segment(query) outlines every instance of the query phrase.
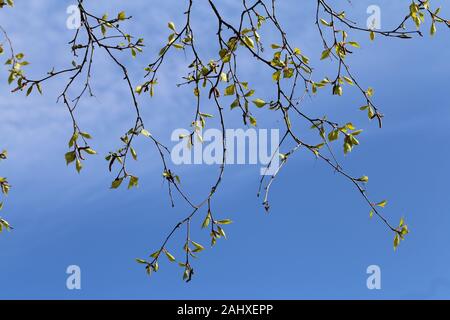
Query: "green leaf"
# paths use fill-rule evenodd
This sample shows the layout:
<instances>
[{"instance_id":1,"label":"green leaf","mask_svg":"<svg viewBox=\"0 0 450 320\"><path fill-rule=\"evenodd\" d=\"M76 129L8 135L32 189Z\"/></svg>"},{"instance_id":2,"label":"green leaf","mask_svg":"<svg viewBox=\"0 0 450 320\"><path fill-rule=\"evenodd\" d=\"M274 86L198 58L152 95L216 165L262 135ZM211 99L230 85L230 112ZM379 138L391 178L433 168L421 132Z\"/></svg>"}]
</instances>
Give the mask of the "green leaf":
<instances>
[{"instance_id":1,"label":"green leaf","mask_svg":"<svg viewBox=\"0 0 450 320\"><path fill-rule=\"evenodd\" d=\"M151 136L150 132L145 129L142 129L140 133L141 134L147 137L150 137Z\"/></svg>"},{"instance_id":2,"label":"green leaf","mask_svg":"<svg viewBox=\"0 0 450 320\"><path fill-rule=\"evenodd\" d=\"M126 19L126 13L123 11L119 13L117 17L117 19L121 21Z\"/></svg>"},{"instance_id":3,"label":"green leaf","mask_svg":"<svg viewBox=\"0 0 450 320\"><path fill-rule=\"evenodd\" d=\"M361 178L357 179L357 181L367 183L369 180L368 176L362 176Z\"/></svg>"},{"instance_id":4,"label":"green leaf","mask_svg":"<svg viewBox=\"0 0 450 320\"><path fill-rule=\"evenodd\" d=\"M235 94L235 84L233 84L231 85L227 87L226 86L225 92L225 96L230 96Z\"/></svg>"},{"instance_id":5,"label":"green leaf","mask_svg":"<svg viewBox=\"0 0 450 320\"><path fill-rule=\"evenodd\" d=\"M340 132L339 130L335 130L331 131L328 135L328 138L330 142L337 140L338 140Z\"/></svg>"},{"instance_id":6,"label":"green leaf","mask_svg":"<svg viewBox=\"0 0 450 320\"><path fill-rule=\"evenodd\" d=\"M82 164L80 160L78 159L76 159L76 169L78 173L80 173L82 169Z\"/></svg>"},{"instance_id":7,"label":"green leaf","mask_svg":"<svg viewBox=\"0 0 450 320\"><path fill-rule=\"evenodd\" d=\"M32 91L34 86L33 85L29 87L26 93L26 96L29 96L30 95Z\"/></svg>"},{"instance_id":8,"label":"green leaf","mask_svg":"<svg viewBox=\"0 0 450 320\"><path fill-rule=\"evenodd\" d=\"M116 179L112 182L111 187L111 189L115 189L119 188L123 181L123 178L119 178L117 179Z\"/></svg>"},{"instance_id":9,"label":"green leaf","mask_svg":"<svg viewBox=\"0 0 450 320\"><path fill-rule=\"evenodd\" d=\"M385 200L382 201L376 204L376 206L382 207L383 208L387 205L387 201Z\"/></svg>"},{"instance_id":10,"label":"green leaf","mask_svg":"<svg viewBox=\"0 0 450 320\"><path fill-rule=\"evenodd\" d=\"M327 22L327 21L321 18L320 21L323 25L330 27L333 25L331 22Z\"/></svg>"},{"instance_id":11,"label":"green leaf","mask_svg":"<svg viewBox=\"0 0 450 320\"><path fill-rule=\"evenodd\" d=\"M329 57L331 52L331 49L327 49L323 51L321 56L321 60L323 60Z\"/></svg>"},{"instance_id":12,"label":"green leaf","mask_svg":"<svg viewBox=\"0 0 450 320\"><path fill-rule=\"evenodd\" d=\"M352 151L352 146L351 144L346 142L345 144L344 142L344 154L346 154Z\"/></svg>"},{"instance_id":13,"label":"green leaf","mask_svg":"<svg viewBox=\"0 0 450 320\"><path fill-rule=\"evenodd\" d=\"M137 262L141 264L147 264L147 261L146 261L142 259L136 259L136 263Z\"/></svg>"},{"instance_id":14,"label":"green leaf","mask_svg":"<svg viewBox=\"0 0 450 320\"><path fill-rule=\"evenodd\" d=\"M260 99L256 99L252 101L258 108L261 108L267 105L267 104L264 100Z\"/></svg>"},{"instance_id":15,"label":"green leaf","mask_svg":"<svg viewBox=\"0 0 450 320\"><path fill-rule=\"evenodd\" d=\"M129 181L128 188L129 189L134 188L132 187L137 187L138 185L139 178L134 176L131 176Z\"/></svg>"},{"instance_id":16,"label":"green leaf","mask_svg":"<svg viewBox=\"0 0 450 320\"><path fill-rule=\"evenodd\" d=\"M80 135L85 138L88 139L92 139L92 136L88 133L84 132L80 132Z\"/></svg>"},{"instance_id":17,"label":"green leaf","mask_svg":"<svg viewBox=\"0 0 450 320\"><path fill-rule=\"evenodd\" d=\"M432 36L435 35L436 31L436 24L433 22L430 29L430 33Z\"/></svg>"},{"instance_id":18,"label":"green leaf","mask_svg":"<svg viewBox=\"0 0 450 320\"><path fill-rule=\"evenodd\" d=\"M158 257L160 253L160 251L157 251L153 253L149 256L155 259L158 258Z\"/></svg>"},{"instance_id":19,"label":"green leaf","mask_svg":"<svg viewBox=\"0 0 450 320\"><path fill-rule=\"evenodd\" d=\"M250 48L254 48L254 41L250 38L248 36L244 36L244 39L243 40L246 45Z\"/></svg>"},{"instance_id":20,"label":"green leaf","mask_svg":"<svg viewBox=\"0 0 450 320\"><path fill-rule=\"evenodd\" d=\"M226 225L231 224L232 222L232 220L228 219L223 219L225 220L221 220L217 221L217 224Z\"/></svg>"},{"instance_id":21,"label":"green leaf","mask_svg":"<svg viewBox=\"0 0 450 320\"><path fill-rule=\"evenodd\" d=\"M274 72L272 76L272 79L276 82L278 82L281 78L281 71L279 70L275 72Z\"/></svg>"},{"instance_id":22,"label":"green leaf","mask_svg":"<svg viewBox=\"0 0 450 320\"><path fill-rule=\"evenodd\" d=\"M396 250L400 242L400 237L398 233L396 233L394 240L394 250Z\"/></svg>"},{"instance_id":23,"label":"green leaf","mask_svg":"<svg viewBox=\"0 0 450 320\"><path fill-rule=\"evenodd\" d=\"M220 75L220 77L221 81L226 82L228 81L228 77L226 73L222 72Z\"/></svg>"},{"instance_id":24,"label":"green leaf","mask_svg":"<svg viewBox=\"0 0 450 320\"><path fill-rule=\"evenodd\" d=\"M343 89L341 85L337 84L335 86L334 84L333 91L333 95L335 95L342 96L343 94Z\"/></svg>"},{"instance_id":25,"label":"green leaf","mask_svg":"<svg viewBox=\"0 0 450 320\"><path fill-rule=\"evenodd\" d=\"M248 91L245 95L245 97L250 97L254 95L255 91L256 90L251 89L253 90Z\"/></svg>"},{"instance_id":26,"label":"green leaf","mask_svg":"<svg viewBox=\"0 0 450 320\"><path fill-rule=\"evenodd\" d=\"M208 213L204 220L202 224L202 228L205 228L209 226L211 218L210 219L210 214Z\"/></svg>"},{"instance_id":27,"label":"green leaf","mask_svg":"<svg viewBox=\"0 0 450 320\"><path fill-rule=\"evenodd\" d=\"M173 22L169 22L168 24L168 28L175 32L176 30L175 24Z\"/></svg>"},{"instance_id":28,"label":"green leaf","mask_svg":"<svg viewBox=\"0 0 450 320\"><path fill-rule=\"evenodd\" d=\"M354 84L353 80L349 77L345 76L343 77L346 82L351 85L355 85Z\"/></svg>"},{"instance_id":29,"label":"green leaf","mask_svg":"<svg viewBox=\"0 0 450 320\"><path fill-rule=\"evenodd\" d=\"M166 256L169 260L171 262L172 262L176 261L175 257L170 253L166 250L164 251Z\"/></svg>"},{"instance_id":30,"label":"green leaf","mask_svg":"<svg viewBox=\"0 0 450 320\"><path fill-rule=\"evenodd\" d=\"M226 234L224 230L222 229L224 228L222 228L218 226L217 225L217 229L219 233L219 234L225 238L226 238Z\"/></svg>"},{"instance_id":31,"label":"green leaf","mask_svg":"<svg viewBox=\"0 0 450 320\"><path fill-rule=\"evenodd\" d=\"M97 154L97 152L91 148L86 148L88 149L84 149L85 152L91 155L93 155Z\"/></svg>"},{"instance_id":32,"label":"green leaf","mask_svg":"<svg viewBox=\"0 0 450 320\"><path fill-rule=\"evenodd\" d=\"M202 245L191 240L191 242L194 246L195 248L193 252L199 252L205 249L204 248Z\"/></svg>"},{"instance_id":33,"label":"green leaf","mask_svg":"<svg viewBox=\"0 0 450 320\"><path fill-rule=\"evenodd\" d=\"M72 152L67 152L65 155L66 164L68 165L69 164L73 162L74 160L75 162L76 156L75 151L70 151Z\"/></svg>"},{"instance_id":34,"label":"green leaf","mask_svg":"<svg viewBox=\"0 0 450 320\"><path fill-rule=\"evenodd\" d=\"M214 116L210 114L205 113L201 113L200 111L199 115L203 116L201 117L209 118L213 118Z\"/></svg>"},{"instance_id":35,"label":"green leaf","mask_svg":"<svg viewBox=\"0 0 450 320\"><path fill-rule=\"evenodd\" d=\"M130 147L130 151L132 156L134 160L137 160L137 154L134 148L132 147Z\"/></svg>"}]
</instances>

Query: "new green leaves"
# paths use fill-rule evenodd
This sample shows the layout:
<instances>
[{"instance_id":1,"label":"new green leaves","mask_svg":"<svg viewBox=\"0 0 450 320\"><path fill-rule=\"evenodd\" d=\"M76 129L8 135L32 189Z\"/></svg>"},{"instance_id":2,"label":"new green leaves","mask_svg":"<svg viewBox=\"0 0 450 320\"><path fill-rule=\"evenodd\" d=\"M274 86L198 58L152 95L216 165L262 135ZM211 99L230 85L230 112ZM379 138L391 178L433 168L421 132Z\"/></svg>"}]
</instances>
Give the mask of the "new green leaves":
<instances>
[{"instance_id":1,"label":"new green leaves","mask_svg":"<svg viewBox=\"0 0 450 320\"><path fill-rule=\"evenodd\" d=\"M409 232L408 226L406 224L404 218L401 218L399 225L396 229L396 233L394 239L394 244L393 242L394 248L395 251L398 247L401 241L405 239L405 237Z\"/></svg>"},{"instance_id":2,"label":"new green leaves","mask_svg":"<svg viewBox=\"0 0 450 320\"><path fill-rule=\"evenodd\" d=\"M0 193L4 196L8 195L10 188L7 178L3 177L0 177ZM9 230L12 228L11 227L7 221L0 217L0 233L4 230ZM6 160L7 158L7 152L8 151L4 150L0 153L0 161L2 160ZM4 206L4 202L0 200L0 211L2 211Z\"/></svg>"},{"instance_id":3,"label":"new green leaves","mask_svg":"<svg viewBox=\"0 0 450 320\"><path fill-rule=\"evenodd\" d=\"M71 163L75 162L75 167L77 172L80 173L83 167L82 161L84 161L87 155L94 155L98 153L88 145L88 140L92 139L91 135L86 132L81 132L77 129L73 134L68 143L69 148L73 149L65 154L65 160L67 165L71 164Z\"/></svg>"},{"instance_id":4,"label":"new green leaves","mask_svg":"<svg viewBox=\"0 0 450 320\"><path fill-rule=\"evenodd\" d=\"M10 66L8 80L8 84L13 84L11 83L16 82L17 87L12 92L19 91L23 91L28 84L26 81L24 73L22 67L29 65L29 62L24 60L25 55L23 53L19 53L15 55L12 55L12 47L11 50L11 57L4 64ZM39 82L32 82L30 86L28 87L27 91L27 95L29 95L33 89L35 85L38 89L41 94L42 90L40 86Z\"/></svg>"},{"instance_id":5,"label":"new green leaves","mask_svg":"<svg viewBox=\"0 0 450 320\"><path fill-rule=\"evenodd\" d=\"M117 17L117 20L122 21L126 19L127 17L125 12L123 11L119 13Z\"/></svg>"},{"instance_id":6,"label":"new green leaves","mask_svg":"<svg viewBox=\"0 0 450 320\"><path fill-rule=\"evenodd\" d=\"M344 142L343 147L345 155L346 154L352 151L355 146L359 145L359 141L356 137L363 131L361 130L356 130L355 126L351 123L347 123L347 124L341 127L334 127L332 131L329 132L328 136L328 140L331 142L338 140L341 135L344 136ZM311 127L315 129L315 126Z\"/></svg>"},{"instance_id":7,"label":"new green leaves","mask_svg":"<svg viewBox=\"0 0 450 320\"><path fill-rule=\"evenodd\" d=\"M100 18L96 18L97 21L104 39L103 40L116 37L119 38L124 38L128 43L120 43L114 46L107 44L108 48L112 48L120 50L129 50L133 58L136 57L137 53L142 51L144 45L144 41L141 37L135 41L132 41L133 37L130 35L125 33L119 29L118 23L132 18L126 15L125 11L120 11L117 15L115 19L109 19L107 14L105 14ZM116 36L111 36L107 35L108 30L118 31L120 35Z\"/></svg>"},{"instance_id":8,"label":"new green leaves","mask_svg":"<svg viewBox=\"0 0 450 320\"><path fill-rule=\"evenodd\" d=\"M4 196L8 195L10 188L10 186L6 177L0 177L0 190L1 194L6 195ZM7 159L7 152L8 151L4 150L0 153L0 160L4 160ZM3 207L3 204L0 206Z\"/></svg>"},{"instance_id":9,"label":"new green leaves","mask_svg":"<svg viewBox=\"0 0 450 320\"><path fill-rule=\"evenodd\" d=\"M139 181L139 177L129 173L127 169L127 159L138 160L138 154L136 150L132 145L133 141L136 137L141 136L152 139L152 135L148 130L144 129L142 124L139 120L135 128L132 128L126 132L127 133L120 138L123 144L123 146L114 152L110 152L104 159L109 162L109 171L112 171L114 164L119 165L120 169L118 174L116 178L112 181L110 189L117 189L121 186L124 181L128 181L128 189L138 187Z\"/></svg>"},{"instance_id":10,"label":"new green leaves","mask_svg":"<svg viewBox=\"0 0 450 320\"><path fill-rule=\"evenodd\" d=\"M403 217L402 217L397 228L392 227L387 221L383 218L384 221L394 233L394 236L393 245L395 251L398 247L401 241L405 239L405 237L409 232L408 226L407 226ZM372 218L375 213L379 216L381 217L381 216L378 212L377 208L375 207L381 208L385 208L387 204L387 200L384 200L374 204L371 204L372 208L372 209L369 214L369 217Z\"/></svg>"}]
</instances>

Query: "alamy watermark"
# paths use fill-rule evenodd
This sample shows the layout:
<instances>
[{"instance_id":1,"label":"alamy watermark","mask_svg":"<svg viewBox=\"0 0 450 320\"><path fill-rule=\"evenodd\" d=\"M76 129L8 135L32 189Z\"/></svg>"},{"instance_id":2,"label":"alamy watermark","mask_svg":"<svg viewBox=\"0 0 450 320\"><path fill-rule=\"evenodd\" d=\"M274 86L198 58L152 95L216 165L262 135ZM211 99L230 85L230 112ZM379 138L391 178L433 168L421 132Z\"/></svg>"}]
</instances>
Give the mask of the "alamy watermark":
<instances>
[{"instance_id":1,"label":"alamy watermark","mask_svg":"<svg viewBox=\"0 0 450 320\"><path fill-rule=\"evenodd\" d=\"M370 15L367 19L367 28L371 30L380 30L381 28L381 8L377 5L370 5L367 9L366 13Z\"/></svg>"},{"instance_id":2,"label":"alamy watermark","mask_svg":"<svg viewBox=\"0 0 450 320\"><path fill-rule=\"evenodd\" d=\"M223 164L225 158L225 165L231 165L235 164L244 165L244 164L253 165L259 164L262 166L260 170L261 175L274 175L279 166L280 158L279 152L280 136L278 129L258 129L250 128L246 130L242 129L225 129L226 152L224 158L223 149L223 135L221 130L217 129L209 129L197 131L194 138L188 130L184 129L177 129L172 132L171 140L179 142L172 148L171 155L171 160L175 165L190 164L204 164L208 165ZM193 139L197 140L192 143Z\"/></svg>"},{"instance_id":3,"label":"alamy watermark","mask_svg":"<svg viewBox=\"0 0 450 320\"><path fill-rule=\"evenodd\" d=\"M368 289L371 290L381 290L381 268L377 265L371 265L367 267L366 273L370 275L367 279L366 284Z\"/></svg>"},{"instance_id":4,"label":"alamy watermark","mask_svg":"<svg viewBox=\"0 0 450 320\"><path fill-rule=\"evenodd\" d=\"M69 276L67 278L66 282L66 286L68 290L81 290L81 269L79 266L75 265L71 265L67 267L66 272Z\"/></svg>"},{"instance_id":5,"label":"alamy watermark","mask_svg":"<svg viewBox=\"0 0 450 320\"><path fill-rule=\"evenodd\" d=\"M81 15L80 10L77 5L71 5L67 7L66 12L69 16L66 20L66 27L71 30L79 29L81 26Z\"/></svg>"}]
</instances>

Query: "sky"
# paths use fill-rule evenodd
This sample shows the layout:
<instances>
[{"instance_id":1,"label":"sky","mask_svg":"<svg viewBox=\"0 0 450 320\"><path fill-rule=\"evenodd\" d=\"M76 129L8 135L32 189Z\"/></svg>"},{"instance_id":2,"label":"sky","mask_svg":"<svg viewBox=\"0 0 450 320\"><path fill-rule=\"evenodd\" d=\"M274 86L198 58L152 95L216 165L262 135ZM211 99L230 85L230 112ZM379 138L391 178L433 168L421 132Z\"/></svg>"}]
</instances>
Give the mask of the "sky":
<instances>
[{"instance_id":1,"label":"sky","mask_svg":"<svg viewBox=\"0 0 450 320\"><path fill-rule=\"evenodd\" d=\"M9 149L9 159L0 164L0 176L7 176L12 186L2 214L16 229L0 235L0 299L446 299L450 298L450 244L448 188L450 152L449 148L448 55L449 31L441 27L435 36L406 40L378 38L371 43L366 35L351 34L361 45L350 60L361 84L375 88L375 100L385 115L384 128L380 130L357 111L362 102L357 90L348 90L339 99L325 92L305 100L303 110L340 119L352 119L364 132L360 137L362 144L342 160L347 172L371 177L367 190L373 199L390 201L383 213L395 223L404 215L412 232L394 253L392 235L379 220L369 218L369 207L349 183L303 150L291 158L272 187L271 210L267 215L257 196L260 165L227 166L223 184L213 203L213 210L219 217L232 219L234 223L226 228L228 238L201 253L194 262L195 276L189 284L182 281L182 268L163 260L158 273L148 277L134 258L144 258L157 249L174 224L186 215L187 208L179 198L172 209L160 174L162 170L156 151L141 139L137 145L139 160L132 168L141 178L139 188L132 191L108 189L112 179L103 156L120 145L119 136L131 127L134 120L127 89L116 66L99 53L93 69L95 97L83 100L77 113L79 122L94 136L94 146L100 155L87 161L81 175L65 164L64 157L71 132L71 122L64 106L55 102L66 79L52 80L44 85L44 95L11 94L6 81L7 69L0 73L0 149ZM69 65L72 59L68 45L74 31L66 28L66 8L74 2L57 0L17 1L15 9L1 9L0 23L8 32L17 50L25 53L28 61L27 74L39 77L51 69ZM146 49L138 58L122 57L137 85L144 75L143 69L156 55L168 36L167 21L183 24L184 1L172 0L158 2L141 0L123 1L85 1L86 6L98 15L108 12L112 16L123 9L135 19L123 27L146 40ZM173 130L188 127L195 109L190 87L176 87L191 61L179 51L170 55L162 69L155 97L139 97L144 118L150 131L171 146L170 135ZM321 44L314 23L314 5L286 0L279 3L279 16L292 42L311 58L319 74L332 69L326 62L320 63ZM365 25L367 6L374 4L381 8L382 27L389 30L405 15L409 1L359 1L348 5L348 16ZM183 185L197 200L204 197L215 177L218 166L188 165L174 168L181 176ZM216 52L210 41L217 27L207 5L194 4L194 26L199 29L198 42L205 60ZM255 63L244 62L241 73L270 99L271 75ZM81 290L68 290L66 268L75 264L81 268ZM368 290L366 283L369 265L378 265L381 271L381 290ZM200 229L204 211L193 221L193 240L207 245L208 233ZM240 2L228 0L219 7L234 22ZM270 114L258 112L259 128L272 128L279 124ZM177 235L169 245L171 252L180 257L183 235ZM240 128L239 114L226 110L230 128ZM263 35L270 39L275 36L267 30ZM450 16L450 8L444 8L443 15Z\"/></svg>"}]
</instances>

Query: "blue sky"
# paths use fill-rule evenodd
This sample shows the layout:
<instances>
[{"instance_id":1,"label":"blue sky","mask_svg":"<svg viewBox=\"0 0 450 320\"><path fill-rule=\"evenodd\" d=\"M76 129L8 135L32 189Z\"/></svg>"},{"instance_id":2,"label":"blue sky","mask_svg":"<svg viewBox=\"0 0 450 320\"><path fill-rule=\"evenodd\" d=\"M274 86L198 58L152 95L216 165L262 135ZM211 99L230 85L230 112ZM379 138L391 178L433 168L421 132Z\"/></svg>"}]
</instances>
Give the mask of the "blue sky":
<instances>
[{"instance_id":1,"label":"blue sky","mask_svg":"<svg viewBox=\"0 0 450 320\"><path fill-rule=\"evenodd\" d=\"M215 213L235 222L226 228L229 239L201 253L194 265L196 273L194 280L188 284L182 283L180 267L163 262L159 273L149 278L134 260L154 251L171 228L187 212L181 201L171 210L161 176L161 168L155 151L143 142L139 142L140 159L133 169L141 177L140 188L132 191L107 189L112 178L101 155L87 162L81 175L65 165L63 156L70 136L70 120L64 106L55 102L63 82L56 79L44 85L44 96L11 95L6 84L6 69L0 77L0 148L9 149L9 160L1 164L1 176L6 175L13 186L3 214L14 225L15 231L0 236L0 298L112 299L158 299L233 298L237 299L388 298L450 298L449 210L448 189L450 151L448 147L450 111L447 97L449 66L447 49L450 33L442 27L436 36L406 41L379 38L372 43L364 36L353 36L363 45L350 60L362 84L375 88L375 100L385 114L385 126L381 131L359 114L360 98L356 91L348 90L342 98L332 97L326 92L306 101L304 110L352 120L365 131L361 137L362 145L344 159L345 168L356 175L368 175L371 179L368 189L373 199L389 199L385 214L395 222L405 215L412 232L396 253L392 247L392 236L379 221L369 219L367 206L351 185L307 153L300 152L291 159L273 186L271 214L266 215L256 196L260 166L228 166L222 189L213 203ZM1 10L0 22L8 31L18 50L25 52L29 61L28 74L36 76L44 74L53 66L61 68L71 61L67 44L74 32L65 28L67 1L46 0L42 1L18 1L15 10ZM84 100L78 113L79 121L95 137L94 147L102 156L119 145L118 137L132 125L133 115L124 84L117 69L100 54L94 66L96 98ZM184 6L175 0L150 5L148 1L87 1L88 7L99 14L124 10L137 19L125 27L146 39L145 53L135 60L125 57L134 79L141 79L145 65L157 54L167 35L167 21L182 24ZM156 98L141 98L145 120L153 133L169 142L171 130L188 127L194 108L190 89L175 87L189 62L181 53L174 53L167 61L159 80ZM290 0L281 2L279 15L294 43L317 63L321 49L314 23L314 7ZM358 1L347 10L358 21L365 24L367 5L376 4L382 8L382 25L388 30L405 14L408 3L385 1ZM215 176L215 167L187 166L175 169L182 174L183 183L197 198L206 193ZM209 46L208 37L217 29L206 5L195 7L195 26L206 33L198 40L206 57L216 52ZM270 92L271 80L258 65L249 63L243 67L243 74L258 87L258 92ZM74 263L82 269L82 291L66 290L66 268ZM380 265L382 273L382 290L368 290L366 268L373 264ZM193 228L195 241L207 243L208 235L200 230L201 218L197 217ZM240 1L228 1L220 7L232 20ZM259 113L260 127L271 128L277 122ZM182 239L178 237L169 245L174 253L179 253ZM238 126L239 115L228 112L230 127ZM317 71L329 70L325 62Z\"/></svg>"}]
</instances>

